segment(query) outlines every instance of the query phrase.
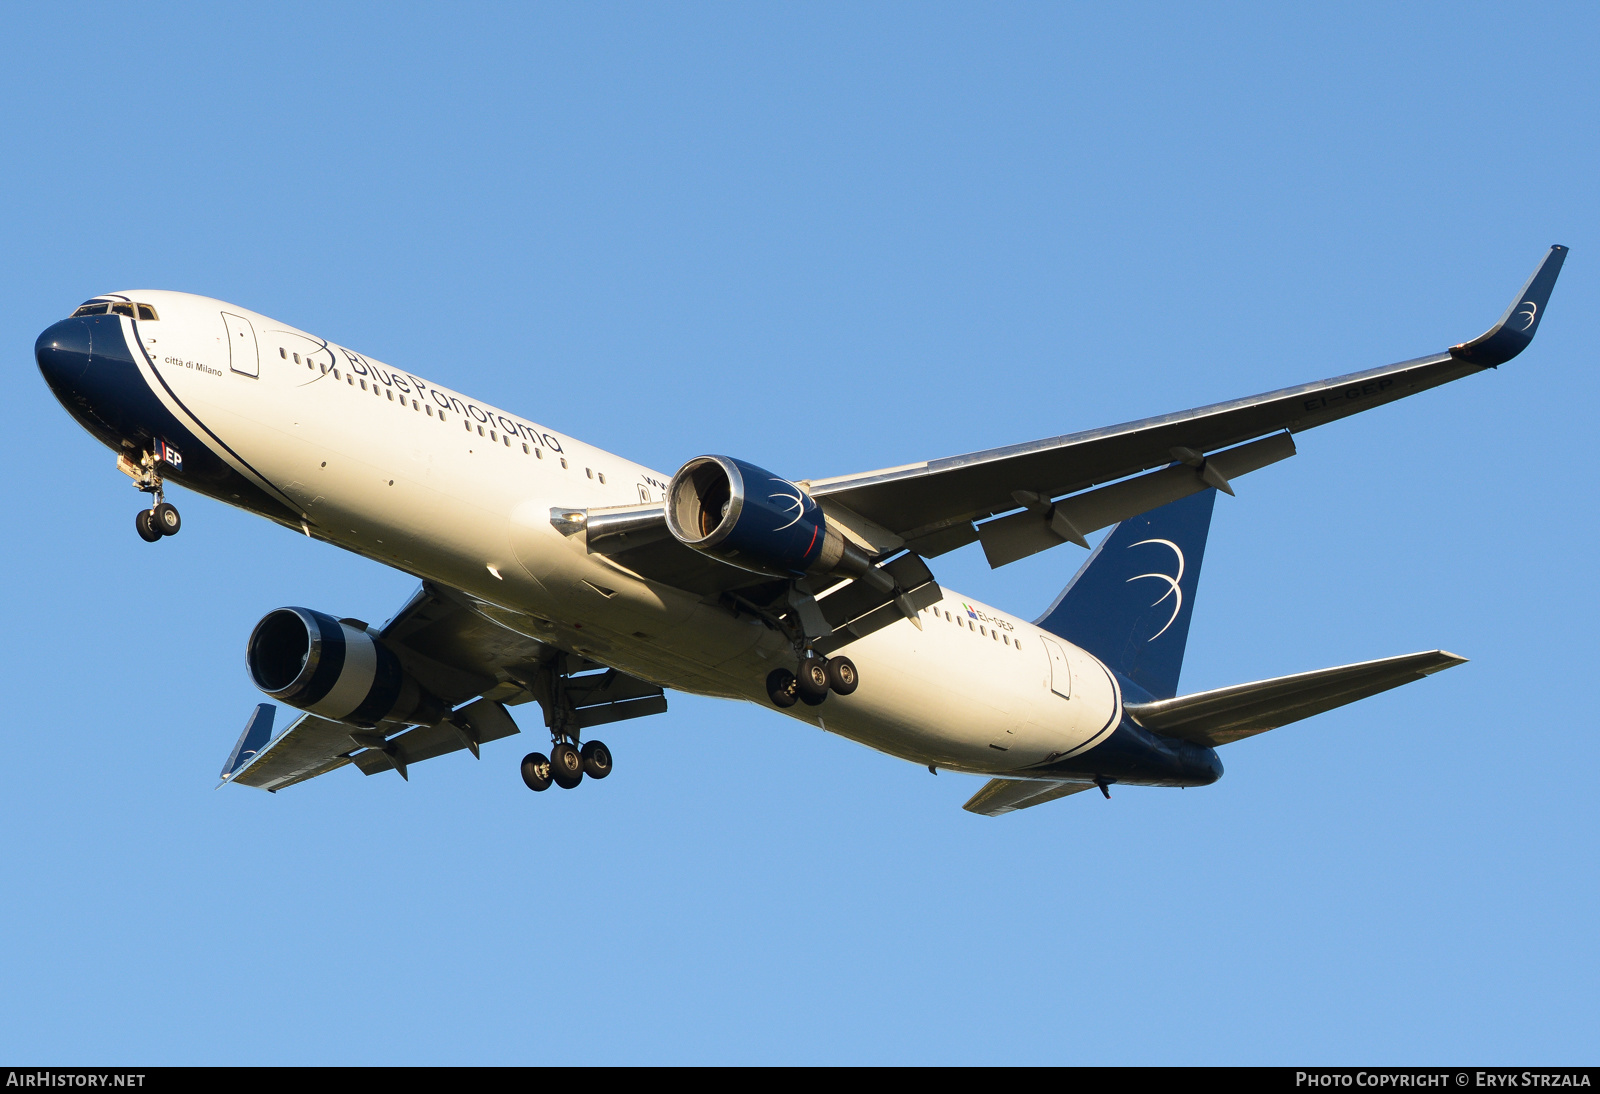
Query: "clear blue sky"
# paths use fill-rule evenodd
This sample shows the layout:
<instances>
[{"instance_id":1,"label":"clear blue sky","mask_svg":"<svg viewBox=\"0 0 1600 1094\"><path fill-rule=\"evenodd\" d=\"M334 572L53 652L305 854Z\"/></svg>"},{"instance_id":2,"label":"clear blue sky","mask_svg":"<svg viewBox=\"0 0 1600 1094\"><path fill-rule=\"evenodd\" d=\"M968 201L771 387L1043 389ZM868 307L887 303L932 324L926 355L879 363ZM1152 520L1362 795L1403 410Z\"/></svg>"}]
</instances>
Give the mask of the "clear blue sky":
<instances>
[{"instance_id":1,"label":"clear blue sky","mask_svg":"<svg viewBox=\"0 0 1600 1094\"><path fill-rule=\"evenodd\" d=\"M1110 5L319 6L16 6L0 47L0 343L9 348L12 524L0 560L12 583L0 649L7 713L0 736L0 1057L11 1061L491 1063L706 1062L1594 1062L1597 1046L1595 606L1597 28L1593 5L1151 6ZM959 810L978 780L928 772L754 708L674 695L670 714L614 728L615 777L572 793L529 794L515 766L540 733L420 765L409 782L345 771L274 796L213 783L257 695L242 665L255 619L285 603L381 621L411 592L414 580L189 494L180 537L150 547L133 534L139 495L48 394L30 355L35 334L93 293L132 286L189 290L239 302L669 471L699 452L730 452L796 478L886 466L1130 419L1429 353L1485 329L1553 241L1573 248L1535 345L1511 366L1301 437L1299 453L1219 501L1183 681L1185 691L1438 646L1473 659L1447 674L1223 750L1228 775L1213 788L1086 795L996 820ZM995 573L973 548L936 561L945 586L1029 615L1049 602L1083 557L1066 546Z\"/></svg>"}]
</instances>

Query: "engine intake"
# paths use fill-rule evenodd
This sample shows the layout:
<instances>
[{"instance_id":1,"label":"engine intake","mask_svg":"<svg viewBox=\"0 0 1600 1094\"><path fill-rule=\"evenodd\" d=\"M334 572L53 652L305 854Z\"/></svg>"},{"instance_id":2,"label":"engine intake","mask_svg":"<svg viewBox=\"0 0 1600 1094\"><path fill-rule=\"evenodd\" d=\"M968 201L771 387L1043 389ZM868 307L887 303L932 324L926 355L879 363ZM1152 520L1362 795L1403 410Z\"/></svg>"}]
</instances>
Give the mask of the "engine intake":
<instances>
[{"instance_id":1,"label":"engine intake","mask_svg":"<svg viewBox=\"0 0 1600 1094\"><path fill-rule=\"evenodd\" d=\"M748 571L782 577L837 573L855 575L871 568L870 560L829 525L820 506L800 486L752 464L726 456L707 455L690 460L673 476L666 494L666 519L669 532L685 545Z\"/></svg>"},{"instance_id":2,"label":"engine intake","mask_svg":"<svg viewBox=\"0 0 1600 1094\"><path fill-rule=\"evenodd\" d=\"M443 714L443 705L405 672L395 654L367 631L310 609L287 607L270 612L254 628L247 647L247 664L255 686L274 698L319 716L361 727L372 727L383 721L433 723Z\"/></svg>"}]
</instances>

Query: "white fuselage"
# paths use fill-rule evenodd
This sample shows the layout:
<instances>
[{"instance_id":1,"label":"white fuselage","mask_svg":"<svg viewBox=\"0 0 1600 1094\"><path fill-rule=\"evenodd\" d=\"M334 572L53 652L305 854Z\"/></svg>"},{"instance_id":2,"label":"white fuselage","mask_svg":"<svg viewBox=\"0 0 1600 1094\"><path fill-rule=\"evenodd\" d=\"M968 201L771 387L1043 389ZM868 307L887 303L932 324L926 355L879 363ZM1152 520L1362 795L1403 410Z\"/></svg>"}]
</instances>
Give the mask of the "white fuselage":
<instances>
[{"instance_id":1,"label":"white fuselage","mask_svg":"<svg viewBox=\"0 0 1600 1094\"><path fill-rule=\"evenodd\" d=\"M551 508L581 509L661 501L668 476L243 308L189 294L145 290L126 295L155 305L160 320L136 324L152 389L173 414L238 472L300 516L300 531L423 578L456 588L500 609L501 623L666 687L769 705L763 682L773 667L794 665L790 641L761 623L690 593L640 578L551 526ZM1113 675L1091 655L1021 619L946 590L943 601L920 612L921 629L904 619L848 646L863 681L856 693L784 713L919 764L990 774L1017 772L1047 759L1076 755L1106 738L1121 718L1121 697Z\"/></svg>"}]
</instances>

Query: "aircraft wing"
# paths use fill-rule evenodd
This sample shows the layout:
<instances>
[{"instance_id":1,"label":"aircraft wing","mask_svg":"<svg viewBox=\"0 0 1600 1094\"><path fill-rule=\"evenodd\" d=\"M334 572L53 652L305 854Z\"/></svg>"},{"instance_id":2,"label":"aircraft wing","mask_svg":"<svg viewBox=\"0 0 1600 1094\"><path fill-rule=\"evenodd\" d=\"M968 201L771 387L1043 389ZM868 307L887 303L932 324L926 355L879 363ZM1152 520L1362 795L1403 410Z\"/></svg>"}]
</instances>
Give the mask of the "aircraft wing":
<instances>
[{"instance_id":1,"label":"aircraft wing","mask_svg":"<svg viewBox=\"0 0 1600 1094\"><path fill-rule=\"evenodd\" d=\"M276 791L352 763L366 775L393 770L408 778L409 765L464 748L477 753L479 746L520 732L505 706L550 698L539 691L550 675L546 663L562 654L558 648L528 633L533 621L451 589L427 582L377 634L410 675L453 710L437 725L359 727L304 713L268 742L274 707L262 703L253 713L224 770L223 781ZM563 701L572 707L570 724L586 727L665 711L663 688L579 657L565 655Z\"/></svg>"},{"instance_id":2,"label":"aircraft wing","mask_svg":"<svg viewBox=\"0 0 1600 1094\"><path fill-rule=\"evenodd\" d=\"M351 762L349 755L359 747L347 736L351 728L310 714L302 714L252 760L232 772L224 772L224 780L273 791L336 769Z\"/></svg>"},{"instance_id":3,"label":"aircraft wing","mask_svg":"<svg viewBox=\"0 0 1600 1094\"><path fill-rule=\"evenodd\" d=\"M1186 474L1190 493L1209 485L1227 489L1228 472L1212 463L1220 450L1285 431L1297 433L1502 364L1524 349L1535 334L1568 248L1554 245L1498 323L1482 336L1439 353L1377 368L1157 417L896 468L814 481L804 484L830 515L869 530L886 548L902 545L930 557L982 538L993 566L1081 535L1178 498L1174 482L1157 483L1152 475L1144 488L1101 499L1095 520L1076 517L1069 502L1053 506L1051 500L1176 462L1192 469L1172 468L1167 479ZM1293 453L1281 443L1241 460L1234 449L1238 474ZM972 522L1021 508L1024 512L977 529ZM1086 497L1125 487L1121 483Z\"/></svg>"},{"instance_id":4,"label":"aircraft wing","mask_svg":"<svg viewBox=\"0 0 1600 1094\"><path fill-rule=\"evenodd\" d=\"M1422 678L1466 662L1465 658L1443 651L1435 650L1308 672L1125 707L1129 716L1147 729L1213 748L1297 721Z\"/></svg>"},{"instance_id":5,"label":"aircraft wing","mask_svg":"<svg viewBox=\"0 0 1600 1094\"><path fill-rule=\"evenodd\" d=\"M1041 804L1095 787L1093 782L1067 782L1014 779L992 779L962 806L967 811L988 816L996 816Z\"/></svg>"}]
</instances>

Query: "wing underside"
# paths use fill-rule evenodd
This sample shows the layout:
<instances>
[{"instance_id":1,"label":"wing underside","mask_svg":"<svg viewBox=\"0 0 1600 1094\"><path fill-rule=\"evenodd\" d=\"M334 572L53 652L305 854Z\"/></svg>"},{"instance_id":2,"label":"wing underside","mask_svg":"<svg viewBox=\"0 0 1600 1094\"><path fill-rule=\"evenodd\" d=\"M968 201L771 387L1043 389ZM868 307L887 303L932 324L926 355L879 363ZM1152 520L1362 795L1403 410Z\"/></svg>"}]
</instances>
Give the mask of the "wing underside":
<instances>
[{"instance_id":1,"label":"wing underside","mask_svg":"<svg viewBox=\"0 0 1600 1094\"><path fill-rule=\"evenodd\" d=\"M1280 432L1298 433L1491 368L1510 360L1532 339L1568 249L1552 247L1499 323L1479 338L1432 355L1181 412L1020 444L873 472L814 480L805 485L830 513L841 511L927 557L979 540L982 530L973 523L1019 510L1018 521L1031 511L1041 525L1055 525L1053 543L1070 542L1095 529L1075 522L1072 513L1052 501L1174 463L1190 466L1193 492L1210 485L1225 489L1227 476L1211 461L1220 451ZM1102 499L1088 508L1103 512L1102 527L1180 497L1169 483L1149 498ZM1253 453L1235 473L1252 470L1292 452L1292 448ZM1010 561L1008 550L989 551L993 564Z\"/></svg>"},{"instance_id":2,"label":"wing underside","mask_svg":"<svg viewBox=\"0 0 1600 1094\"><path fill-rule=\"evenodd\" d=\"M274 791L352 764L367 775L393 770L407 778L410 765L460 750L477 753L479 746L520 732L506 707L537 701L548 726L553 709L572 730L665 712L664 688L562 650L527 633L536 621L453 590L426 582L378 635L409 674L445 704L449 711L437 723L416 725L384 723L367 729L304 713L263 746L255 739L264 715L258 707L231 757L223 780Z\"/></svg>"}]
</instances>

